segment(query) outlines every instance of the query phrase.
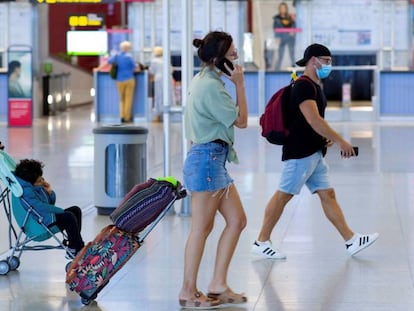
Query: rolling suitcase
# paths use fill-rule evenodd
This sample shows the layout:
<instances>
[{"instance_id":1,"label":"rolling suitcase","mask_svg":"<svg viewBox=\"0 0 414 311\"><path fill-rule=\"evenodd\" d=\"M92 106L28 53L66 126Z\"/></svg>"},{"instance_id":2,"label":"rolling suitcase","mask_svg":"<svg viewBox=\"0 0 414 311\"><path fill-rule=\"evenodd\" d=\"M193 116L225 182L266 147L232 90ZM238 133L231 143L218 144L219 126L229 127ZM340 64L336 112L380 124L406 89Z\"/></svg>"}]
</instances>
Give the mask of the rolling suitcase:
<instances>
[{"instance_id":1,"label":"rolling suitcase","mask_svg":"<svg viewBox=\"0 0 414 311\"><path fill-rule=\"evenodd\" d=\"M69 286L70 290L77 292L81 296L82 302L86 305L96 298L98 294L105 286L113 275L122 268L122 267L140 247L138 237L118 229L115 225L108 225L97 235L95 239L87 244L74 259L67 271L66 282Z\"/></svg>"},{"instance_id":2,"label":"rolling suitcase","mask_svg":"<svg viewBox=\"0 0 414 311\"><path fill-rule=\"evenodd\" d=\"M69 286L70 290L77 292L80 296L83 304L87 305L92 301L97 298L98 293L103 289L115 273L120 270L123 266L135 253L139 248L147 236L158 223L166 214L176 200L185 197L185 191L178 182L174 188L176 190L168 202L162 201L163 206L156 209L157 217L148 225L146 229L139 234L127 232L119 228L115 225L108 225L98 234L94 240L88 243L79 253L68 268L66 278L66 282ZM170 187L167 183L163 187ZM154 205L149 207L153 209ZM147 195L151 196L151 192Z\"/></svg>"}]
</instances>

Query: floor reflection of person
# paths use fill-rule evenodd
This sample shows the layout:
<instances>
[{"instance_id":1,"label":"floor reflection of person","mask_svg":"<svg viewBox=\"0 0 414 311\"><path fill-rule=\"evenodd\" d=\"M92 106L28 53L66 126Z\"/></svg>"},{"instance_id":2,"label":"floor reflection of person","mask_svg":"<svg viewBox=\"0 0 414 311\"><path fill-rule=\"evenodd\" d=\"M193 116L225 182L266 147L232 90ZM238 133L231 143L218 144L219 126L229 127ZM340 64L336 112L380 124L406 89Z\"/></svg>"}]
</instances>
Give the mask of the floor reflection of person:
<instances>
[{"instance_id":1,"label":"floor reflection of person","mask_svg":"<svg viewBox=\"0 0 414 311\"><path fill-rule=\"evenodd\" d=\"M21 85L19 81L22 71L21 64L18 60L14 60L10 62L9 61L8 69L9 85L8 90L9 88L9 97L12 98L22 98L27 97L27 94L25 94L24 90Z\"/></svg>"},{"instance_id":2,"label":"floor reflection of person","mask_svg":"<svg viewBox=\"0 0 414 311\"><path fill-rule=\"evenodd\" d=\"M285 2L281 2L279 6L279 10L278 14L273 17L273 29L275 37L279 40L278 56L275 70L281 70L281 65L283 60L284 54L286 47L287 47L289 51L290 65L294 67L295 61L294 55L295 41L295 32L284 31L284 28L295 28L295 16L289 13L288 6Z\"/></svg>"}]
</instances>

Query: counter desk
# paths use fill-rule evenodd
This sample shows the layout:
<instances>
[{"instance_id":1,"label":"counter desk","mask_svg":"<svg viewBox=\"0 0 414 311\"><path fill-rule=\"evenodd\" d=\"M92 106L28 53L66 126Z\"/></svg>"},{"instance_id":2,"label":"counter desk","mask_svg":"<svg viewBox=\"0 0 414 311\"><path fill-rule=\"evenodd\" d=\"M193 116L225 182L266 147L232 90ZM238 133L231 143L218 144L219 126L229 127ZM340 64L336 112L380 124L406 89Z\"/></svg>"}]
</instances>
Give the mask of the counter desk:
<instances>
[{"instance_id":1,"label":"counter desk","mask_svg":"<svg viewBox=\"0 0 414 311\"><path fill-rule=\"evenodd\" d=\"M94 73L94 84L95 90L94 109L97 122L104 123L120 123L119 100L119 96L116 84L116 81L111 78L108 71L98 71ZM149 103L148 98L149 80L147 71L142 71L134 73L135 81L136 81L132 108L132 117L134 121L146 121L149 112L148 107Z\"/></svg>"},{"instance_id":2,"label":"counter desk","mask_svg":"<svg viewBox=\"0 0 414 311\"><path fill-rule=\"evenodd\" d=\"M374 107L376 119L397 118L414 118L414 71L380 71L377 76L379 81L375 83L373 93L377 97L377 101ZM249 107L249 115L254 116L260 116L264 109L267 102L275 91L288 84L291 78L290 72L250 71L245 71L246 94ZM230 92L232 96L235 96L235 89L231 82L226 82L226 87ZM359 87L371 87L362 85Z\"/></svg>"},{"instance_id":3,"label":"counter desk","mask_svg":"<svg viewBox=\"0 0 414 311\"><path fill-rule=\"evenodd\" d=\"M414 71L381 71L380 75L379 92L379 117L414 117Z\"/></svg>"},{"instance_id":4,"label":"counter desk","mask_svg":"<svg viewBox=\"0 0 414 311\"><path fill-rule=\"evenodd\" d=\"M374 106L376 117L380 119L389 117L396 118L414 117L414 72L410 71L381 71L379 74L379 80L375 85L377 89L373 92L377 97L377 104ZM267 102L275 91L289 83L291 78L290 72L250 71L246 71L245 76L246 94L250 116L260 116L264 109ZM95 72L95 88L96 92L95 101L95 108L96 118L98 122L119 122L119 99L115 81L111 79L108 72ZM148 92L149 86L148 72L144 71L135 74L136 84L133 107L133 115L134 121L144 120L148 120L149 108ZM234 99L235 97L235 88L233 83L227 79L223 78L226 87ZM5 100L3 91L0 96L0 103L6 103L0 105L1 117L7 108L7 97ZM0 72L0 86L8 83Z\"/></svg>"}]
</instances>

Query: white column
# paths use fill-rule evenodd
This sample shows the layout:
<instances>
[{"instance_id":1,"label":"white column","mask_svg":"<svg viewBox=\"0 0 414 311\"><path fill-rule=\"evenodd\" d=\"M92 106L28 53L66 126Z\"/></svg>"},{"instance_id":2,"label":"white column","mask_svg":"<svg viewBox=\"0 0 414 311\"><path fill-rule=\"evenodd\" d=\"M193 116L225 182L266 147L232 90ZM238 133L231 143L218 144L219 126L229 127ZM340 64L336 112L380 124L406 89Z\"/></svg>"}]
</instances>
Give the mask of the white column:
<instances>
[{"instance_id":1,"label":"white column","mask_svg":"<svg viewBox=\"0 0 414 311\"><path fill-rule=\"evenodd\" d=\"M189 142L185 139L185 129L184 114L187 101L187 93L188 87L193 76L194 68L193 55L194 55L192 43L193 39L193 19L192 0L182 0L182 10L183 14L182 21L182 34L181 69L181 78L182 76L181 85L182 111L182 138L183 144L182 148L183 160L184 162L188 149ZM180 216L191 216L191 204L189 196L183 199L180 214Z\"/></svg>"},{"instance_id":2,"label":"white column","mask_svg":"<svg viewBox=\"0 0 414 311\"><path fill-rule=\"evenodd\" d=\"M164 140L164 175L168 177L171 173L170 162L170 117L169 113L170 107L170 99L169 97L171 92L170 77L170 0L163 0L163 34L162 38L163 48L163 64L164 62L163 71L163 103L164 109L163 118Z\"/></svg>"}]
</instances>

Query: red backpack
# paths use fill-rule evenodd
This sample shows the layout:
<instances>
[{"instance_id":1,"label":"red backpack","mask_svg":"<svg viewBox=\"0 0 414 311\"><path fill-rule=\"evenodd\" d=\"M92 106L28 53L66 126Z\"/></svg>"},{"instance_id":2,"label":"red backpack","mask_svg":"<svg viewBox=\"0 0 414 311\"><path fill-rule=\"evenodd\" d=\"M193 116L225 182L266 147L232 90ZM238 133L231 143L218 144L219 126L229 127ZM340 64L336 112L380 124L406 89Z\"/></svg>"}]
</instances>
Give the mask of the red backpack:
<instances>
[{"instance_id":1,"label":"red backpack","mask_svg":"<svg viewBox=\"0 0 414 311\"><path fill-rule=\"evenodd\" d=\"M293 79L290 84L279 89L270 99L267 104L264 112L261 116L259 121L262 129L261 135L266 138L268 142L273 144L280 145L284 144L289 134L289 131L286 123L288 119L286 108L290 101L291 90L295 82L299 80L310 79L304 76L296 79L292 74Z\"/></svg>"}]
</instances>

